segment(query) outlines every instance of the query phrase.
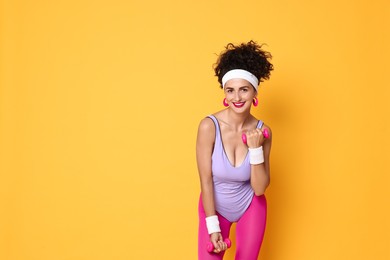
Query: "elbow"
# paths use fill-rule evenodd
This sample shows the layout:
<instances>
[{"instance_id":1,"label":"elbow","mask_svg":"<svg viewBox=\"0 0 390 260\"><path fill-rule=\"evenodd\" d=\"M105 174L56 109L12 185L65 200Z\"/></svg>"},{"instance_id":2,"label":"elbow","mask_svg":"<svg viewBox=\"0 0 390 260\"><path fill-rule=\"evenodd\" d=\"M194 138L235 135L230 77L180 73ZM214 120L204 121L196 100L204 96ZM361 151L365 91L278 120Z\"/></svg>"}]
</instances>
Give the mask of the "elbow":
<instances>
[{"instance_id":1,"label":"elbow","mask_svg":"<svg viewBox=\"0 0 390 260\"><path fill-rule=\"evenodd\" d=\"M255 196L259 197L260 196L264 194L265 193L265 189L261 190L258 190L254 191Z\"/></svg>"},{"instance_id":2,"label":"elbow","mask_svg":"<svg viewBox=\"0 0 390 260\"><path fill-rule=\"evenodd\" d=\"M206 192L210 192L213 188L213 182L212 178L203 178L201 181L201 189L202 193Z\"/></svg>"},{"instance_id":3,"label":"elbow","mask_svg":"<svg viewBox=\"0 0 390 260\"><path fill-rule=\"evenodd\" d=\"M269 185L269 180L265 185L261 187L257 187L256 189L252 189L254 190L254 194L257 196L260 196L264 194L266 190Z\"/></svg>"}]
</instances>

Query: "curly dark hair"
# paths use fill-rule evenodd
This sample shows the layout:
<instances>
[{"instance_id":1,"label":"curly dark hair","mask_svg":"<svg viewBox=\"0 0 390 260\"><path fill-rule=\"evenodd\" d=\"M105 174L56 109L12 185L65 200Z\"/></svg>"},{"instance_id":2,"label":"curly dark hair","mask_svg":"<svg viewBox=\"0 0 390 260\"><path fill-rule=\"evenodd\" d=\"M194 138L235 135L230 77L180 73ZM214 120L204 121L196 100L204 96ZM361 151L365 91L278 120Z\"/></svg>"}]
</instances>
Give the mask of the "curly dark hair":
<instances>
[{"instance_id":1,"label":"curly dark hair","mask_svg":"<svg viewBox=\"0 0 390 260\"><path fill-rule=\"evenodd\" d=\"M261 49L263 45L260 45L255 42L251 40L247 43L242 43L239 45L235 45L231 43L227 44L224 51L220 54L218 59L214 67L215 74L218 78L218 82L220 83L222 89L222 77L229 71L235 69L241 69L246 70L250 72L258 78L259 82L269 79L270 73L273 69L273 65L269 61L272 57L270 53L265 51Z\"/></svg>"}]
</instances>

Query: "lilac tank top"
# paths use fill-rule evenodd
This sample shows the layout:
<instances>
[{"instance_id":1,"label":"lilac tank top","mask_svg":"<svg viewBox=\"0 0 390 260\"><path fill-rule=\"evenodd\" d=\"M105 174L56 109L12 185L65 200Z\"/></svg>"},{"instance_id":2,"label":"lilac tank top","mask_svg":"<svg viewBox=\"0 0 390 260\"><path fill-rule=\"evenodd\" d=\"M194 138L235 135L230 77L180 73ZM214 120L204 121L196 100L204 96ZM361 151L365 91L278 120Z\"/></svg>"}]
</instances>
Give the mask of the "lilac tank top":
<instances>
[{"instance_id":1,"label":"lilac tank top","mask_svg":"<svg viewBox=\"0 0 390 260\"><path fill-rule=\"evenodd\" d=\"M212 170L214 186L214 195L216 211L231 222L235 222L239 220L251 203L254 193L250 183L251 169L248 152L242 164L236 167L231 164L227 156L223 145L219 123L215 116L211 115L209 117L214 121L216 132L214 147L212 155ZM260 119L256 128L262 128L263 123Z\"/></svg>"}]
</instances>

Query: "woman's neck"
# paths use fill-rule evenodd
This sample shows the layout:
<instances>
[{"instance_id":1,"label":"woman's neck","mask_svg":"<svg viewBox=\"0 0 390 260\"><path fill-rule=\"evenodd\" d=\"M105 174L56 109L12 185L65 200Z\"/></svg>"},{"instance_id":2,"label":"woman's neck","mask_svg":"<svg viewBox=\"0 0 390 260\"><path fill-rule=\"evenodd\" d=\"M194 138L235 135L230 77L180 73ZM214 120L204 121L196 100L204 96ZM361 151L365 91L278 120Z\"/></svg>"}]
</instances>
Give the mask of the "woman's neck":
<instances>
[{"instance_id":1,"label":"woman's neck","mask_svg":"<svg viewBox=\"0 0 390 260\"><path fill-rule=\"evenodd\" d=\"M226 112L226 120L229 126L235 131L240 131L244 128L246 123L248 123L248 122L250 118L250 111L243 113L238 114L229 109L227 109Z\"/></svg>"}]
</instances>

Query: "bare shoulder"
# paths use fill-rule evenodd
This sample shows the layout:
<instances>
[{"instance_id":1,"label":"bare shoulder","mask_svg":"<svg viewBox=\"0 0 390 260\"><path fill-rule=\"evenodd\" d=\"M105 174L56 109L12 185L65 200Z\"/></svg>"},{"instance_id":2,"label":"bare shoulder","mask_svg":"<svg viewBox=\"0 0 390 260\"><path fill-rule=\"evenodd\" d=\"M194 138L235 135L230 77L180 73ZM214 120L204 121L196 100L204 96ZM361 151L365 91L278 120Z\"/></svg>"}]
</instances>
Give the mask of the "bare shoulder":
<instances>
[{"instance_id":1,"label":"bare shoulder","mask_svg":"<svg viewBox=\"0 0 390 260\"><path fill-rule=\"evenodd\" d=\"M214 123L212 119L208 117L204 117L200 122L198 131L200 132L204 132L208 133L212 131L215 131L215 127Z\"/></svg>"},{"instance_id":2,"label":"bare shoulder","mask_svg":"<svg viewBox=\"0 0 390 260\"><path fill-rule=\"evenodd\" d=\"M271 130L270 126L264 123L264 121L260 120L252 115L253 120L257 122L258 123L260 121L262 121L263 125L262 123L261 130L268 129L268 130L271 135Z\"/></svg>"},{"instance_id":3,"label":"bare shoulder","mask_svg":"<svg viewBox=\"0 0 390 260\"><path fill-rule=\"evenodd\" d=\"M271 131L271 129L269 125L264 123L262 127L262 129L267 128L270 133Z\"/></svg>"},{"instance_id":4,"label":"bare shoulder","mask_svg":"<svg viewBox=\"0 0 390 260\"><path fill-rule=\"evenodd\" d=\"M213 144L214 143L215 135L215 128L216 130L214 123L212 119L208 117L202 119L199 125L198 131L197 142L198 146L201 147L207 147Z\"/></svg>"}]
</instances>

